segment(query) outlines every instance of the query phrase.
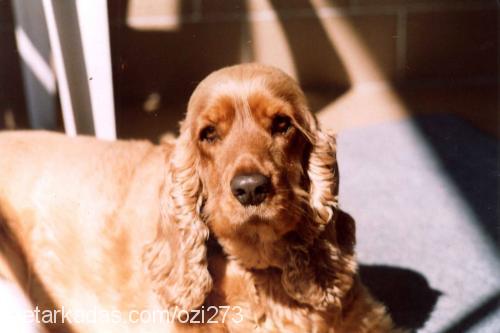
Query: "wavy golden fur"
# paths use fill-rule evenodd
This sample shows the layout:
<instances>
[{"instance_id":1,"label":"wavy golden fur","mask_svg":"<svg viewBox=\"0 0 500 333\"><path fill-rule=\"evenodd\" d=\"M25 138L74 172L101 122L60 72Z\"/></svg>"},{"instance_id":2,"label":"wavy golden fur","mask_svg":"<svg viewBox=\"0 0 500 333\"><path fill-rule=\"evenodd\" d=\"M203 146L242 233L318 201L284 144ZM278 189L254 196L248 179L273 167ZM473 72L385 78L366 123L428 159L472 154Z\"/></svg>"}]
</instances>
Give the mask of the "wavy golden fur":
<instances>
[{"instance_id":1,"label":"wavy golden fur","mask_svg":"<svg viewBox=\"0 0 500 333\"><path fill-rule=\"evenodd\" d=\"M294 80L277 69L256 63L225 68L211 74L198 85L189 102L187 114L177 140L156 146L143 142L103 142L88 138L67 139L54 133L0 133L0 191L0 233L4 275L19 283L34 304L87 308L96 305L101 309L117 309L124 313L140 310L190 311L188 319L199 310L209 316L208 306L229 307L228 311L210 316L216 323L184 324L181 317L174 323L72 323L69 329L79 332L110 331L251 332L389 332L394 327L383 306L373 300L358 278L354 252L354 223L337 205L338 178L334 137L320 130L315 119L308 109L304 95ZM237 174L263 174L269 181L269 192L260 204L243 205L231 190L231 182ZM45 325L51 330L62 329L56 325ZM36 275L36 287L29 278Z\"/></svg>"}]
</instances>

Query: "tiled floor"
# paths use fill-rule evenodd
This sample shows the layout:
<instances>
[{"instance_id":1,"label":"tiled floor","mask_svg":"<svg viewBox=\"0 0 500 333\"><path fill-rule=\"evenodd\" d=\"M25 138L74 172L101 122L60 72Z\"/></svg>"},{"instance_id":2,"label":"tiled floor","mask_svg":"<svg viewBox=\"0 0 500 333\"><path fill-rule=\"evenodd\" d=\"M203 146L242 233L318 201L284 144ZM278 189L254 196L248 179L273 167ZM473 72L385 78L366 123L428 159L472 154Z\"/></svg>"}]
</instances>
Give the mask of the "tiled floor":
<instances>
[{"instance_id":1,"label":"tiled floor","mask_svg":"<svg viewBox=\"0 0 500 333\"><path fill-rule=\"evenodd\" d=\"M500 300L500 261L498 255L498 193L497 140L473 128L470 124L453 115L428 114L341 131L337 143L340 176L340 206L356 220L357 252L363 278L374 294L389 307L396 323L423 333L453 332L497 333L500 322L500 310L495 306Z\"/></svg>"}]
</instances>

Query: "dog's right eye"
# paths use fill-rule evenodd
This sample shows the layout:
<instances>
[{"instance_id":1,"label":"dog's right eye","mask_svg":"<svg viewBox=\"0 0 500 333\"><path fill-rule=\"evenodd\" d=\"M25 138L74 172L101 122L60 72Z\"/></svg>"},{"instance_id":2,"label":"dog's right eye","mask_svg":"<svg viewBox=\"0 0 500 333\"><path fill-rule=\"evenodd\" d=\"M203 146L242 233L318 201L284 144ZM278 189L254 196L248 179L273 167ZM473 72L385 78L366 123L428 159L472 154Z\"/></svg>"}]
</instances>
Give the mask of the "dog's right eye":
<instances>
[{"instance_id":1,"label":"dog's right eye","mask_svg":"<svg viewBox=\"0 0 500 333\"><path fill-rule=\"evenodd\" d=\"M273 119L271 127L271 131L272 135L285 134L288 132L291 127L291 122L290 118L286 116L278 115Z\"/></svg>"},{"instance_id":2,"label":"dog's right eye","mask_svg":"<svg viewBox=\"0 0 500 333\"><path fill-rule=\"evenodd\" d=\"M217 129L213 126L207 126L201 130L199 137L200 141L205 141L209 143L213 143L218 137L216 130Z\"/></svg>"}]
</instances>

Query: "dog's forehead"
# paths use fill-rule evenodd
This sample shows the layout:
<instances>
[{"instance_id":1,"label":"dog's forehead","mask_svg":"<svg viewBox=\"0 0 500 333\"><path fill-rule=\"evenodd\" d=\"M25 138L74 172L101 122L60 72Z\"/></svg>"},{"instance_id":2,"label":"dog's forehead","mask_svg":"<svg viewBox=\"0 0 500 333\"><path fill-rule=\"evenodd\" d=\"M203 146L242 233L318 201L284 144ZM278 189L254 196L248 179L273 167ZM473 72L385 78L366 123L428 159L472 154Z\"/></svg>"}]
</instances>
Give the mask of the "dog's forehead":
<instances>
[{"instance_id":1,"label":"dog's forehead","mask_svg":"<svg viewBox=\"0 0 500 333\"><path fill-rule=\"evenodd\" d=\"M240 99L244 100L249 98L253 93L266 90L266 86L264 80L258 76L257 78L247 79L242 79L238 80L236 79L222 80L214 84L211 88L210 94L212 97L219 96L229 96L235 99Z\"/></svg>"},{"instance_id":2,"label":"dog's forehead","mask_svg":"<svg viewBox=\"0 0 500 333\"><path fill-rule=\"evenodd\" d=\"M288 113L292 116L292 109L284 99L279 96L275 96L266 85L265 80L257 78L242 80L228 80L218 82L211 87L209 94L209 98L205 108L202 112L205 116L219 116L224 118L228 118L227 112L232 117L235 112L245 112L249 115L252 114L259 117L266 116L271 116L277 112L278 108L284 113Z\"/></svg>"}]
</instances>

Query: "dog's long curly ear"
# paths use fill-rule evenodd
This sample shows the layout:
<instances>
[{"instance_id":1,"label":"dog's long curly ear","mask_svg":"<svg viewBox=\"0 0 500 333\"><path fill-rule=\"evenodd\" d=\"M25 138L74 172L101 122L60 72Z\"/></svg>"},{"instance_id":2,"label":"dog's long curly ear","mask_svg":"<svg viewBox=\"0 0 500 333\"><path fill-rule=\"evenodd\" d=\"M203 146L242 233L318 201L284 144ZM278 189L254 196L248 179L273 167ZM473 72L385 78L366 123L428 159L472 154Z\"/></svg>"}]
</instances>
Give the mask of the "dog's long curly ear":
<instances>
[{"instance_id":1,"label":"dog's long curly ear","mask_svg":"<svg viewBox=\"0 0 500 333\"><path fill-rule=\"evenodd\" d=\"M327 311L333 308L340 308L342 299L351 288L356 270L353 247L354 241L352 227L345 227L345 220L339 221L338 200L338 191L339 177L337 165L335 137L319 130L313 122L312 129L314 133L310 133L312 149L309 159L307 174L310 181L309 199L310 215L302 224L294 238L289 242L288 251L289 260L283 271L282 282L288 294L300 303L308 304L320 311ZM339 244L339 237L343 238Z\"/></svg>"},{"instance_id":2,"label":"dog's long curly ear","mask_svg":"<svg viewBox=\"0 0 500 333\"><path fill-rule=\"evenodd\" d=\"M323 132L318 129L316 133L307 173L311 183L310 192L310 203L315 215L313 220L319 225L320 230L329 223L334 222L335 214L338 208L338 194L339 176L336 155L336 140L334 136Z\"/></svg>"},{"instance_id":3,"label":"dog's long curly ear","mask_svg":"<svg viewBox=\"0 0 500 333\"><path fill-rule=\"evenodd\" d=\"M160 302L167 309L177 308L188 311L201 306L212 287L212 279L207 269L206 247L205 243L209 235L209 229L200 217L201 195L201 184L198 174L198 160L194 153L193 143L188 131L184 131L176 141L174 150L167 162L164 185L161 196L161 217L157 231L156 239L146 247L143 260Z\"/></svg>"}]
</instances>

